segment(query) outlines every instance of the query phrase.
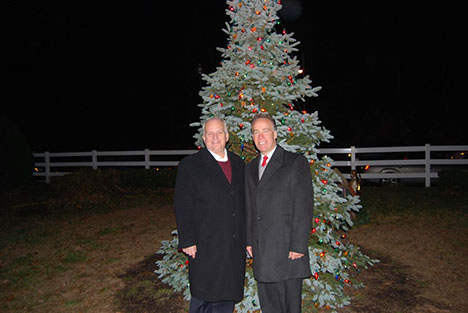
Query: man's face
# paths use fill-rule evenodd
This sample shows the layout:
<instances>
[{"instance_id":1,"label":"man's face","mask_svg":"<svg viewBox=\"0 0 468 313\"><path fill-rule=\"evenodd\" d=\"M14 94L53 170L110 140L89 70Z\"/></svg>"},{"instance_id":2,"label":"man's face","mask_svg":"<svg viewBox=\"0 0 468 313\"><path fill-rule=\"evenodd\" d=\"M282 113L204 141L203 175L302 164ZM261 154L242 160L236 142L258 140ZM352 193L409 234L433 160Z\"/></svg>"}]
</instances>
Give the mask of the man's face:
<instances>
[{"instance_id":1,"label":"man's face","mask_svg":"<svg viewBox=\"0 0 468 313\"><path fill-rule=\"evenodd\" d=\"M227 142L229 138L229 134L225 132L224 126L223 122L219 120L214 119L208 121L205 125L205 131L204 129L203 139L205 144L208 149L214 153L219 154L224 154L224 150Z\"/></svg>"},{"instance_id":2,"label":"man's face","mask_svg":"<svg viewBox=\"0 0 468 313\"><path fill-rule=\"evenodd\" d=\"M252 126L252 134L254 142L257 148L261 153L265 155L272 151L276 145L277 132L274 129L271 121L265 118L260 118L256 120Z\"/></svg>"}]
</instances>

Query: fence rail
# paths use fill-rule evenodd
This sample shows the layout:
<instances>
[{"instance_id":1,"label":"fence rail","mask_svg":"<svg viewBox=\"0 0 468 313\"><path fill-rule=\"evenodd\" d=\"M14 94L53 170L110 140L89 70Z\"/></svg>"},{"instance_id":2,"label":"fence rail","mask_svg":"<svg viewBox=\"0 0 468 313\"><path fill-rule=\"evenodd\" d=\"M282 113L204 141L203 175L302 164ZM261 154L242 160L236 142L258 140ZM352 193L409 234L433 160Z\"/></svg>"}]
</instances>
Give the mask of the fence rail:
<instances>
[{"instance_id":1,"label":"fence rail","mask_svg":"<svg viewBox=\"0 0 468 313\"><path fill-rule=\"evenodd\" d=\"M439 176L434 166L464 166L468 165L466 157L468 153L468 145L448 146L434 146L427 144L422 146L374 147L324 148L319 150L318 154L325 155L334 155L338 156L336 160L332 162L332 166L342 169L345 177L349 178L349 171L362 166L373 170L361 173L361 179L376 179L380 180L397 179L424 179L426 187L430 187L431 180ZM32 153L36 160L34 176L45 178L45 182L50 182L51 177L66 175L81 167L90 167L94 169L105 167L143 167L147 169L154 167L177 166L181 157L195 153L198 150L152 150L147 149L134 151L104 151L72 152L52 152ZM417 153L424 154L423 158L376 159L371 156L389 156L395 153ZM445 152L444 159L439 154L436 159L430 154L434 152ZM152 158L167 158L177 160L155 160ZM337 160L344 158L347 160Z\"/></svg>"}]
</instances>

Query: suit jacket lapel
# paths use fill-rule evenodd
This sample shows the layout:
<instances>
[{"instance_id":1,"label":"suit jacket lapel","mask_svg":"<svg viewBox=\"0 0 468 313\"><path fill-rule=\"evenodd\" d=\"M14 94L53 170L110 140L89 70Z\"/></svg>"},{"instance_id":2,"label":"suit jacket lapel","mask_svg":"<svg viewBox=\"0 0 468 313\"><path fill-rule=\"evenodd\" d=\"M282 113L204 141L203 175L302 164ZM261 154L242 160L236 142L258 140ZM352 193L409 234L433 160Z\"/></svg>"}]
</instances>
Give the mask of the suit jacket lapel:
<instances>
[{"instance_id":1,"label":"suit jacket lapel","mask_svg":"<svg viewBox=\"0 0 468 313\"><path fill-rule=\"evenodd\" d=\"M256 158L251 161L252 165L250 168L251 172L252 173L250 173L254 183L255 183L255 186L258 186L259 182L259 162L260 158L258 155Z\"/></svg>"},{"instance_id":2,"label":"suit jacket lapel","mask_svg":"<svg viewBox=\"0 0 468 313\"><path fill-rule=\"evenodd\" d=\"M233 152L227 151L229 160L231 165L231 186L235 186L239 182L240 178L239 175L240 171L238 167L238 163L233 161L234 159L235 158L230 156L234 154ZM225 177L224 173L223 174ZM226 180L227 182L227 179Z\"/></svg>"},{"instance_id":3,"label":"suit jacket lapel","mask_svg":"<svg viewBox=\"0 0 468 313\"><path fill-rule=\"evenodd\" d=\"M209 171L219 180L224 181L227 185L231 186L230 185L221 167L214 158L209 151L205 148L200 151L200 153L201 153ZM231 165L232 167L232 163L231 161Z\"/></svg>"},{"instance_id":4,"label":"suit jacket lapel","mask_svg":"<svg viewBox=\"0 0 468 313\"><path fill-rule=\"evenodd\" d=\"M272 156L270 161L269 161L265 170L263 173L262 178L259 183L260 184L269 180L269 178L273 176L276 171L282 166L283 160L284 149L277 145L276 149ZM257 167L257 178L258 176L258 165Z\"/></svg>"}]
</instances>

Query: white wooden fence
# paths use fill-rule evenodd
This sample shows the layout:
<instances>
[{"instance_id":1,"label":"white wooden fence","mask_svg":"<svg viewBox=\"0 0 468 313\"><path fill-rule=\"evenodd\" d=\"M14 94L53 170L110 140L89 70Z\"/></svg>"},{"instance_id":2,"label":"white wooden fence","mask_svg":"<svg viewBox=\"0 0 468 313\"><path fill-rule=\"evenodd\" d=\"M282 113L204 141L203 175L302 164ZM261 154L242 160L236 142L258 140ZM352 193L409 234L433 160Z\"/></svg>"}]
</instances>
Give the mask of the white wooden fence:
<instances>
[{"instance_id":1,"label":"white wooden fence","mask_svg":"<svg viewBox=\"0 0 468 313\"><path fill-rule=\"evenodd\" d=\"M372 169L378 169L378 171L366 171L360 174L362 179L424 179L426 188L431 186L431 178L438 178L438 172L434 170L435 166L467 166L468 145L450 146L434 146L427 144L423 146L381 147L366 147L360 148L353 146L346 148L328 148L320 149L319 154L323 155L338 156L332 165L341 169L345 177L349 177L349 171L365 167ZM152 157L163 158L176 158L180 159L184 156L197 152L197 150L150 150L146 149L135 151L98 151L94 150L89 152L52 152L32 153L36 161L34 176L45 178L45 182L49 183L51 177L65 175L80 167L90 167L94 169L105 167L143 167L147 169L154 167L177 166L180 160L152 160ZM395 153L418 153L425 156L418 158L384 159L374 160L376 158L362 159L363 154L370 156L377 154L381 156ZM446 152L446 158L431 158L431 152Z\"/></svg>"}]
</instances>

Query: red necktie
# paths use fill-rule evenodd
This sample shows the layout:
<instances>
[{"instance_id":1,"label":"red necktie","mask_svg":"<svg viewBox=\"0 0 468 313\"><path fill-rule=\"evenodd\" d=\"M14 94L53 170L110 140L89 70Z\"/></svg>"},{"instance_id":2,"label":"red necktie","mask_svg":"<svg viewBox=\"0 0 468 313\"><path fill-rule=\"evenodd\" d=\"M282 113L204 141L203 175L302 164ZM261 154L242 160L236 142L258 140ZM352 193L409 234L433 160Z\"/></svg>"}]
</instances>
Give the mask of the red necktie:
<instances>
[{"instance_id":1,"label":"red necktie","mask_svg":"<svg viewBox=\"0 0 468 313\"><path fill-rule=\"evenodd\" d=\"M261 166L264 167L266 166L266 162L268 158L268 156L264 156L263 158L263 162L262 162Z\"/></svg>"}]
</instances>

